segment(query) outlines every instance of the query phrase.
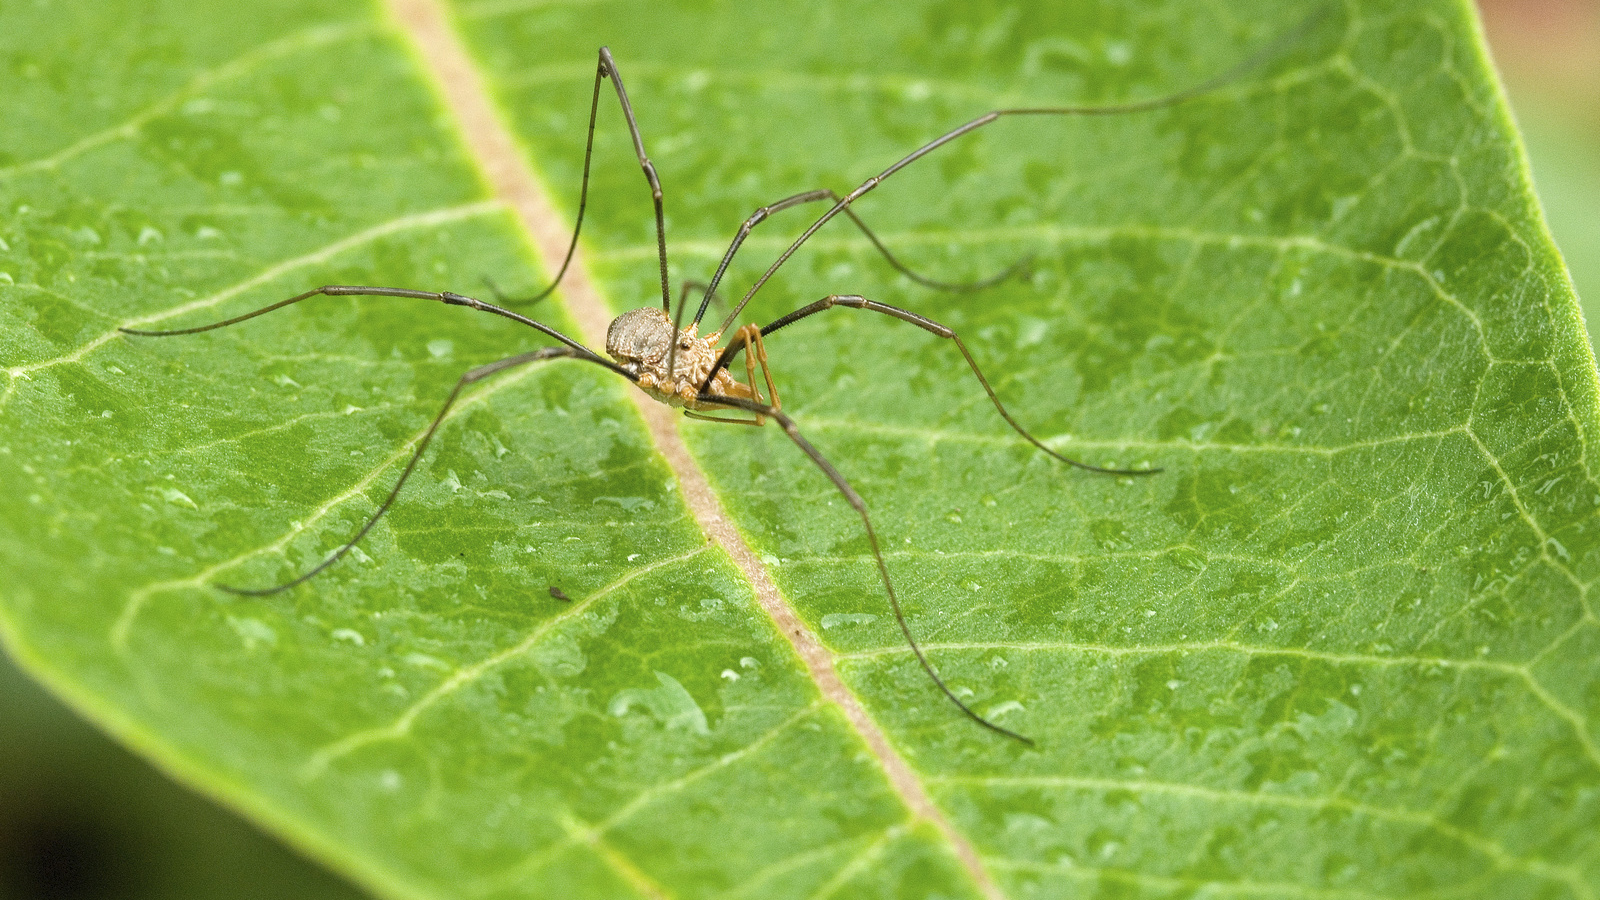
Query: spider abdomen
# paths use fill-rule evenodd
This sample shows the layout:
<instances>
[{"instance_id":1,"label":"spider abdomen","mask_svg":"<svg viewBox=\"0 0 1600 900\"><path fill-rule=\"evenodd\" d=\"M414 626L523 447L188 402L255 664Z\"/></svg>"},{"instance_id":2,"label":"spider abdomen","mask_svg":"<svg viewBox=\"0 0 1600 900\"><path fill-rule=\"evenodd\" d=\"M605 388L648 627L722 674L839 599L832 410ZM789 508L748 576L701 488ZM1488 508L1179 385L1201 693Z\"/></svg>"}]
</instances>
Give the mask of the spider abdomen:
<instances>
[{"instance_id":1,"label":"spider abdomen","mask_svg":"<svg viewBox=\"0 0 1600 900\"><path fill-rule=\"evenodd\" d=\"M637 376L636 385L650 396L671 406L698 410L720 408L699 400L699 390L720 354L717 345L720 334L697 336L693 327L679 331L676 353L672 352L671 341L675 328L663 310L652 306L628 312L614 319L607 331L606 351L624 369ZM737 381L724 368L712 380L706 393L751 399L754 395L749 387Z\"/></svg>"}]
</instances>

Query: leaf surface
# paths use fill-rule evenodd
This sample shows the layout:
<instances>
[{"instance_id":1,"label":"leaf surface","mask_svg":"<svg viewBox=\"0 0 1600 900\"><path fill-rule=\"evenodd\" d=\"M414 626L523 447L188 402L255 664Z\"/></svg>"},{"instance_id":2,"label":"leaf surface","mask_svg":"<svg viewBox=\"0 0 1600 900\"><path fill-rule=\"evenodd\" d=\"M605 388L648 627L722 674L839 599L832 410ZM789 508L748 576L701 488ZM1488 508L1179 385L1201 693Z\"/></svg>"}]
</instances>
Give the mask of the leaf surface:
<instances>
[{"instance_id":1,"label":"leaf surface","mask_svg":"<svg viewBox=\"0 0 1600 900\"><path fill-rule=\"evenodd\" d=\"M1600 640L1588 591L1598 568L1594 361L1466 7L1340 3L1279 58L1202 99L1142 115L1002 120L885 181L857 210L912 268L942 280L977 280L1028 257L1032 274L977 293L932 292L895 273L844 220L827 226L751 303L750 322L844 291L909 308L958 330L1014 414L1053 447L1099 465L1163 467L1155 478L1100 477L1055 464L1007 430L950 344L888 317L835 309L774 336L768 346L787 411L868 502L911 623L946 680L978 710L1036 739L1033 750L972 727L934 691L899 637L855 514L778 429L682 428L746 541L940 812L925 819L756 602L750 581L703 532L617 378L571 362L519 369L468 391L393 510L349 558L301 589L260 599L224 594L214 584L267 585L309 568L362 525L462 371L543 342L504 320L410 300L320 298L233 328L182 338L132 340L115 328L201 325L330 282L473 291L487 274L517 293L543 284L525 229L477 174L482 162L405 28L385 10L317 3L157 7L134 33L101 7L5 7L0 26L14 76L0 228L0 505L0 634L30 669L92 718L175 773L391 896L1110 896L1247 895L1594 897L1600 817ZM812 187L846 190L940 132L995 107L1136 101L1199 84L1294 27L1297 10L1095 3L1029 8L938 1L894 7L476 2L456 6L452 24L555 202L574 210L597 43L612 47L666 193L674 281L708 276L740 221L760 205ZM602 95L585 258L614 313L658 297L649 199L612 95ZM760 224L726 282L735 297L809 220L797 210ZM534 314L574 334L566 309L549 303Z\"/></svg>"}]
</instances>

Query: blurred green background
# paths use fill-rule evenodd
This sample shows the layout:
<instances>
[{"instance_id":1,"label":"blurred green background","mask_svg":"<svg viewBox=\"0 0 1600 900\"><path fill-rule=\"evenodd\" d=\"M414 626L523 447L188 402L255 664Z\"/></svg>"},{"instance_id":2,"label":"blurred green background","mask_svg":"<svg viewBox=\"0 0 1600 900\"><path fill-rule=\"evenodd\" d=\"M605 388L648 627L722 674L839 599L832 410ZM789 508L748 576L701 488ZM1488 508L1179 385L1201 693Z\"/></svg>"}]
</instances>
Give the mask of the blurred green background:
<instances>
[{"instance_id":1,"label":"blurred green background","mask_svg":"<svg viewBox=\"0 0 1600 900\"><path fill-rule=\"evenodd\" d=\"M1600 335L1600 201L1600 3L1595 0L1480 0L1479 6L1497 63L1529 154L1536 186L1557 244L1566 260L1587 321L1591 343Z\"/></svg>"},{"instance_id":2,"label":"blurred green background","mask_svg":"<svg viewBox=\"0 0 1600 900\"><path fill-rule=\"evenodd\" d=\"M0 900L91 900L95 898L322 898L361 897L358 890L301 858L223 809L177 786L130 753L111 743L38 689L0 657ZM1567 261L1594 341L1600 327L1600 3L1595 0L1480 0L1484 22L1528 148L1537 187L1557 243Z\"/></svg>"}]
</instances>

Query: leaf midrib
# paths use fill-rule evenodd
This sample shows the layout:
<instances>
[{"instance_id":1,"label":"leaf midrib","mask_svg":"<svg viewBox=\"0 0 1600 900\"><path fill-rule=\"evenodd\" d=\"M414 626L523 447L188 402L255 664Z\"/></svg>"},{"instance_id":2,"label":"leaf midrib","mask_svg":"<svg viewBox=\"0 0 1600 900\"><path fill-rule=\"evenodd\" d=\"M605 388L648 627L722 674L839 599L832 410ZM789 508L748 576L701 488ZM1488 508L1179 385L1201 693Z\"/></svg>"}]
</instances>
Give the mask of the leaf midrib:
<instances>
[{"instance_id":1,"label":"leaf midrib","mask_svg":"<svg viewBox=\"0 0 1600 900\"><path fill-rule=\"evenodd\" d=\"M919 776L891 745L885 732L843 682L834 667L834 657L781 594L763 562L735 528L703 472L683 442L671 410L636 391L627 391L654 445L676 477L681 494L702 532L725 551L749 582L756 599L777 630L793 648L822 697L842 709L845 719L885 772L887 782L909 812L934 824L986 900L1003 900L1004 896L985 868L975 848L933 802ZM386 8L415 50L414 58L435 84L444 107L451 113L467 156L484 177L490 195L510 206L524 229L545 271L556 272L567 249L571 226L559 214L524 159L489 92L485 78L436 0L386 0ZM603 346L611 315L578 247L562 285L561 298L587 344Z\"/></svg>"}]
</instances>

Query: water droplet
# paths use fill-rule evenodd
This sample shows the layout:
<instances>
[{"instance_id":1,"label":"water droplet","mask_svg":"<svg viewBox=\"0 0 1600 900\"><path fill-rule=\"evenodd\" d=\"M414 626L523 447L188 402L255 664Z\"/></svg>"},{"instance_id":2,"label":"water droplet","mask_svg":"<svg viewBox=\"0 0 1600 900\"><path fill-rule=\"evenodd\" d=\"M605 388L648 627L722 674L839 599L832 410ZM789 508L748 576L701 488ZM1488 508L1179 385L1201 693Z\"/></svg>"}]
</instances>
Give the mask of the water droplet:
<instances>
[{"instance_id":1,"label":"water droplet","mask_svg":"<svg viewBox=\"0 0 1600 900\"><path fill-rule=\"evenodd\" d=\"M435 657L419 652L413 652L407 654L402 660L409 665L434 669L445 672L452 671L452 667L447 663Z\"/></svg>"},{"instance_id":2,"label":"water droplet","mask_svg":"<svg viewBox=\"0 0 1600 900\"><path fill-rule=\"evenodd\" d=\"M167 501L174 504L187 506L194 509L198 509L198 506L191 498L181 491L175 488L163 488L159 491Z\"/></svg>"},{"instance_id":3,"label":"water droplet","mask_svg":"<svg viewBox=\"0 0 1600 900\"><path fill-rule=\"evenodd\" d=\"M710 735L709 727L704 712L680 682L664 672L656 671L655 675L660 687L647 689L629 688L618 692L608 705L608 714L619 718L626 715L636 706L644 708L668 729L684 729L700 735Z\"/></svg>"},{"instance_id":4,"label":"water droplet","mask_svg":"<svg viewBox=\"0 0 1600 900\"><path fill-rule=\"evenodd\" d=\"M226 620L243 642L246 650L252 650L259 644L264 644L268 646L275 646L277 642L277 636L275 630L263 622L253 618L238 618L229 615Z\"/></svg>"},{"instance_id":5,"label":"water droplet","mask_svg":"<svg viewBox=\"0 0 1600 900\"><path fill-rule=\"evenodd\" d=\"M876 621L879 616L872 614L842 613L831 613L823 616L820 621L821 628L828 629L844 625L861 625L870 624Z\"/></svg>"}]
</instances>

